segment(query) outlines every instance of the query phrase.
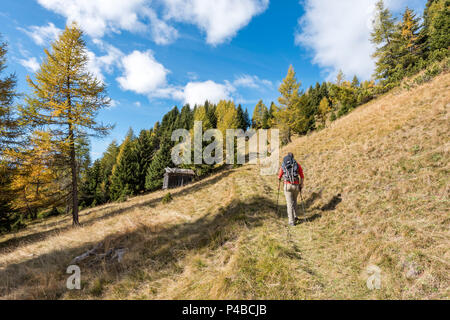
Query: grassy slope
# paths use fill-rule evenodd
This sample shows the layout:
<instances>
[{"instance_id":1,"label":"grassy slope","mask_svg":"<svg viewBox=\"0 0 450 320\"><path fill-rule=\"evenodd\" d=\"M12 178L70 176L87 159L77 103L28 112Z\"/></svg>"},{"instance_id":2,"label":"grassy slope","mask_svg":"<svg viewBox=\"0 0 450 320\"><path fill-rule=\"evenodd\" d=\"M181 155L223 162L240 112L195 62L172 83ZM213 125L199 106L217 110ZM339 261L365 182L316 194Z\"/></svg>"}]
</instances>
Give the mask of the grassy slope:
<instances>
[{"instance_id":1,"label":"grassy slope","mask_svg":"<svg viewBox=\"0 0 450 320\"><path fill-rule=\"evenodd\" d=\"M161 204L162 191L134 198L122 204L110 204L83 211L80 218L84 225L82 229L71 229L69 217L56 217L0 239L0 298L174 298L217 299L266 298L270 299L405 298L449 298L450 268L449 237L449 131L450 74L445 74L411 92L398 90L359 108L322 131L295 140L282 151L292 151L304 167L307 178L304 194L308 211L301 224L292 229L286 228L284 197L280 196L279 217L276 213L277 182L274 176L260 176L257 166L249 166L222 172L194 184L173 191L174 200L168 204ZM129 249L122 263L80 263L83 290L69 291L65 290L66 268L74 257L86 251L99 242L105 243L103 249L125 247ZM373 291L367 290L365 270L372 263L382 269L382 289Z\"/></svg>"}]
</instances>

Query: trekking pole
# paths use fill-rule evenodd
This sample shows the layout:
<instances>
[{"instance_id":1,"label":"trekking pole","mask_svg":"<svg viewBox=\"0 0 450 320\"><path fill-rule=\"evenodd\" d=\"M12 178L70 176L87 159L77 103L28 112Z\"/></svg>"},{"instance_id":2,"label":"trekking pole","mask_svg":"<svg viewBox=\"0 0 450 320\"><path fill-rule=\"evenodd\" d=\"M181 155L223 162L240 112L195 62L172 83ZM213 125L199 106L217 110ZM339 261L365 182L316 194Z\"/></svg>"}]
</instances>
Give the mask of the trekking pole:
<instances>
[{"instance_id":1,"label":"trekking pole","mask_svg":"<svg viewBox=\"0 0 450 320\"><path fill-rule=\"evenodd\" d=\"M278 215L278 208L279 198L280 186L281 180L279 180L278 189L277 197L276 212L277 217Z\"/></svg>"},{"instance_id":2,"label":"trekking pole","mask_svg":"<svg viewBox=\"0 0 450 320\"><path fill-rule=\"evenodd\" d=\"M302 196L302 192L300 190L301 204L302 202L303 215L306 216L306 211L304 205L304 201Z\"/></svg>"}]
</instances>

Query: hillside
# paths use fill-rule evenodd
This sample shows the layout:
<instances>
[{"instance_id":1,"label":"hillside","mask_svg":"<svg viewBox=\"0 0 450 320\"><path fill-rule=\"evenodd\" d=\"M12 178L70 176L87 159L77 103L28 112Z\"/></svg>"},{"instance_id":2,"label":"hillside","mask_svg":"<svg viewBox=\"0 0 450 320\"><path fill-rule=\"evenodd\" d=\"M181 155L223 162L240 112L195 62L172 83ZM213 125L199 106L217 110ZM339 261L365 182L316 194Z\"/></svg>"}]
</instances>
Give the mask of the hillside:
<instances>
[{"instance_id":1,"label":"hillside","mask_svg":"<svg viewBox=\"0 0 450 320\"><path fill-rule=\"evenodd\" d=\"M161 191L133 198L123 203L113 203L82 211L79 218L84 227L73 230L69 216L57 217L34 224L19 232L0 237L0 296L4 299L35 298L48 299L290 299L420 299L449 298L450 269L449 160L449 132L450 74L443 74L432 81L410 91L397 89L332 123L329 128L294 140L283 152L292 151L304 168L306 179L304 197L307 214L296 227L287 229L284 195L280 194L280 205L276 209L277 183L275 176L259 176L259 167L249 166L223 171L194 184L171 191L174 200L166 205L160 201L166 192ZM74 258L100 244L96 253L108 253L110 249L127 248L121 263L93 256L80 263L82 290L66 290L66 268ZM381 289L370 291L366 285L368 265L377 265L381 270Z\"/></svg>"}]
</instances>

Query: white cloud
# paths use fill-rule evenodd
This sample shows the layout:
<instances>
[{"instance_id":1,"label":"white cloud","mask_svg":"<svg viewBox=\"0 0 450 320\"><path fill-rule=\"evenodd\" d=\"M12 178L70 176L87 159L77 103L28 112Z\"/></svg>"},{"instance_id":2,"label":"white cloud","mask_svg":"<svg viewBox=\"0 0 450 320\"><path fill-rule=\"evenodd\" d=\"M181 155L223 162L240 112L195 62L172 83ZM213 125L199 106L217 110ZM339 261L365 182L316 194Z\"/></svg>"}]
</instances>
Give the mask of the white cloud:
<instances>
[{"instance_id":1,"label":"white cloud","mask_svg":"<svg viewBox=\"0 0 450 320\"><path fill-rule=\"evenodd\" d=\"M184 88L183 93L184 103L188 103L192 106L196 104L203 104L207 100L213 103L216 103L223 99L232 99L232 93L236 90L233 86L227 82L224 84L220 84L210 80L203 82L189 82Z\"/></svg>"},{"instance_id":2,"label":"white cloud","mask_svg":"<svg viewBox=\"0 0 450 320\"><path fill-rule=\"evenodd\" d=\"M18 29L23 31L32 38L35 43L39 45L43 45L49 42L56 40L62 30L58 28L52 23L51 22L47 24L49 25L43 26L32 26L27 29L20 28Z\"/></svg>"},{"instance_id":3,"label":"white cloud","mask_svg":"<svg viewBox=\"0 0 450 320\"><path fill-rule=\"evenodd\" d=\"M333 80L340 69L349 77L356 75L362 79L370 79L374 69L374 62L371 56L375 49L370 41L370 34L372 30L372 22L374 17L376 0L347 0L343 1L327 0L304 0L304 7L305 13L299 20L299 30L295 35L295 44L311 49L313 56L313 62L323 69L327 74L329 80ZM419 8L418 0L389 0L385 3L392 11L404 10L406 5Z\"/></svg>"},{"instance_id":4,"label":"white cloud","mask_svg":"<svg viewBox=\"0 0 450 320\"><path fill-rule=\"evenodd\" d=\"M247 74L243 74L237 78L233 81L233 85L237 87L244 87L256 89L260 89L266 87L272 87L273 85L271 81L264 79L260 79L260 78L256 76L252 76Z\"/></svg>"},{"instance_id":5,"label":"white cloud","mask_svg":"<svg viewBox=\"0 0 450 320\"><path fill-rule=\"evenodd\" d=\"M28 70L32 72L36 72L40 67L39 63L37 62L36 58L32 57L28 59L19 59L19 63L23 66Z\"/></svg>"},{"instance_id":6,"label":"white cloud","mask_svg":"<svg viewBox=\"0 0 450 320\"><path fill-rule=\"evenodd\" d=\"M151 31L152 37L156 44L165 45L169 44L173 42L177 39L178 35L178 31L173 27L169 25L164 21L158 18L158 17L154 10L147 8L143 8L142 13L150 20L151 24Z\"/></svg>"},{"instance_id":7,"label":"white cloud","mask_svg":"<svg viewBox=\"0 0 450 320\"><path fill-rule=\"evenodd\" d=\"M305 14L299 21L302 32L296 34L295 39L296 44L302 45L313 50L313 62L325 69L328 75L330 81L341 68L345 74L353 76L355 74L361 78L367 79L371 76L374 66L371 56L373 51L373 47L369 39L370 29L367 22L371 20L373 14L373 8L374 0L348 0L344 1L324 0L306 0L305 5Z\"/></svg>"},{"instance_id":8,"label":"white cloud","mask_svg":"<svg viewBox=\"0 0 450 320\"><path fill-rule=\"evenodd\" d=\"M248 24L253 17L267 10L269 0L152 0L70 0L37 0L40 5L65 17L69 23L75 21L79 23L83 30L93 38L101 38L107 33L113 32L118 33L122 30L133 32L149 32L157 44L165 45L173 42L178 36L178 32L173 26L168 24L169 20L193 24L197 26L206 33L208 43L214 45L219 44L232 38L237 32ZM163 19L158 17L155 7L165 12Z\"/></svg>"},{"instance_id":9,"label":"white cloud","mask_svg":"<svg viewBox=\"0 0 450 320\"><path fill-rule=\"evenodd\" d=\"M108 32L119 32L121 29L129 31L141 31L145 29L145 25L139 21L138 13L147 0L144 0L74 0L70 1L62 0L38 0L39 4L49 10L51 10L67 18L68 22L77 21L83 29L92 37L101 37Z\"/></svg>"},{"instance_id":10,"label":"white cloud","mask_svg":"<svg viewBox=\"0 0 450 320\"><path fill-rule=\"evenodd\" d=\"M120 66L120 60L124 55L120 50L113 46L102 41L98 40L94 40L94 42L101 50L106 52L106 55L98 56L93 52L89 50L86 51L88 58L87 69L99 80L104 82L105 80L104 71L110 74L113 72L114 68Z\"/></svg>"},{"instance_id":11,"label":"white cloud","mask_svg":"<svg viewBox=\"0 0 450 320\"><path fill-rule=\"evenodd\" d=\"M137 93L150 95L154 93L159 89L166 87L166 77L169 71L153 57L153 53L150 51L141 52L136 50L130 54L123 57L121 62L124 70L123 76L116 78L122 89L133 91Z\"/></svg>"},{"instance_id":12,"label":"white cloud","mask_svg":"<svg viewBox=\"0 0 450 320\"><path fill-rule=\"evenodd\" d=\"M197 25L202 30L206 33L206 40L208 44L216 45L228 40L235 36L237 32L248 24L253 17L265 11L268 6L269 0L217 0L213 1L209 0L162 0L166 5L166 19L172 19L178 21Z\"/></svg>"},{"instance_id":13,"label":"white cloud","mask_svg":"<svg viewBox=\"0 0 450 320\"><path fill-rule=\"evenodd\" d=\"M124 74L116 79L122 89L145 95L150 99L156 98L171 99L188 103L192 106L196 104L202 104L207 100L213 103L216 103L223 99L230 99L237 98L236 93L238 87L246 87L254 89L262 88L262 86L272 86L271 82L267 80L261 80L258 76L244 75L239 77L233 82L225 81L222 83L218 83L211 80L203 81L189 81L186 85L178 86L171 85L167 80L167 75L171 72L155 59L151 51L147 51L143 52L135 50L132 53L121 58L121 66ZM135 103L136 106L140 106L140 103Z\"/></svg>"}]
</instances>

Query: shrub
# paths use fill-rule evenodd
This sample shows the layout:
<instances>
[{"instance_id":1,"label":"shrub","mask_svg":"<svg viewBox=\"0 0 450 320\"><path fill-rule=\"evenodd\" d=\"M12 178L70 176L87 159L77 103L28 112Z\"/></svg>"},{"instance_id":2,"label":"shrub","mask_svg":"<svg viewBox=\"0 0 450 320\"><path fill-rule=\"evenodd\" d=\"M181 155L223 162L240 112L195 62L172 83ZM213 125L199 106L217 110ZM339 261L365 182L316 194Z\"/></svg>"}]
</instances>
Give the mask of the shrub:
<instances>
[{"instance_id":1,"label":"shrub","mask_svg":"<svg viewBox=\"0 0 450 320\"><path fill-rule=\"evenodd\" d=\"M170 203L173 199L173 198L170 192L168 193L163 197L161 202L164 204Z\"/></svg>"}]
</instances>

